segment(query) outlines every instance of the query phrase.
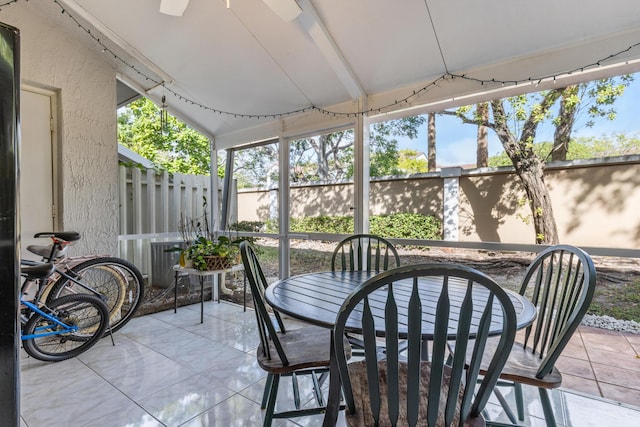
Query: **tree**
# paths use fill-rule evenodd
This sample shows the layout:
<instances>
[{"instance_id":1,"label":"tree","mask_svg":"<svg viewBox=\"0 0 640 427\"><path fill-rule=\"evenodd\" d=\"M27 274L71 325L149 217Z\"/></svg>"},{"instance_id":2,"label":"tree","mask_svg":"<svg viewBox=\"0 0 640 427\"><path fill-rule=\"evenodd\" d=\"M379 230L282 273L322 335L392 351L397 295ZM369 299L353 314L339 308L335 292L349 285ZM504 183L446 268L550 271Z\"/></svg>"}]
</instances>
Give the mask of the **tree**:
<instances>
[{"instance_id":1,"label":"tree","mask_svg":"<svg viewBox=\"0 0 640 427\"><path fill-rule=\"evenodd\" d=\"M436 117L435 113L429 113L428 116L427 148L428 152L427 154L428 164L428 171L436 171L437 166L436 161Z\"/></svg>"},{"instance_id":2,"label":"tree","mask_svg":"<svg viewBox=\"0 0 640 427\"><path fill-rule=\"evenodd\" d=\"M577 110L570 107L569 101L574 94L573 89L559 88L527 95L523 95L504 99L490 101L493 122L489 117L483 120L478 114L470 116L471 107L467 106L452 112L448 111L443 113L456 115L465 123L486 126L496 133L520 180L526 193L536 234L535 241L540 244L558 244L558 234L550 196L544 180L544 159L539 157L534 150L536 133L539 124L551 118L556 126L556 137L566 134L567 130L557 130L560 124L572 130L574 121L566 121L568 116L575 114ZM589 117L616 117L611 107L617 97L624 91L624 81L628 84L632 77L625 76L618 80L623 82L621 91L616 79L606 79L583 84L589 87L584 91L588 96L580 100L588 107ZM553 119L553 106L563 96L567 99L564 109L560 108L560 114L564 114Z\"/></svg>"},{"instance_id":3,"label":"tree","mask_svg":"<svg viewBox=\"0 0 640 427\"><path fill-rule=\"evenodd\" d=\"M554 122L556 127L554 138L554 147L551 153L551 159L557 161L566 160L571 134L577 118L585 109L590 119L586 122L586 127L592 127L596 118L605 118L609 120L615 120L616 113L612 106L633 80L633 76L625 75L618 78L609 78L567 87L562 90L558 115Z\"/></svg>"},{"instance_id":4,"label":"tree","mask_svg":"<svg viewBox=\"0 0 640 427\"><path fill-rule=\"evenodd\" d=\"M161 169L173 173L179 173L205 175L210 175L210 145L208 139L172 116L168 114L166 126L162 129L160 117L161 109L146 98L141 98L128 105L123 111L118 114L118 142L151 161Z\"/></svg>"},{"instance_id":5,"label":"tree","mask_svg":"<svg viewBox=\"0 0 640 427\"><path fill-rule=\"evenodd\" d=\"M477 135L477 146L476 167L480 168L488 166L488 128L481 123L488 121L489 111L488 103L481 103L476 106L476 113L479 119L480 124L478 124Z\"/></svg>"},{"instance_id":6,"label":"tree","mask_svg":"<svg viewBox=\"0 0 640 427\"><path fill-rule=\"evenodd\" d=\"M424 154L417 151L418 150L405 149L401 149L399 152L398 168L401 172L405 174L409 174L424 173L429 171L428 166L427 160L423 158Z\"/></svg>"},{"instance_id":7,"label":"tree","mask_svg":"<svg viewBox=\"0 0 640 427\"><path fill-rule=\"evenodd\" d=\"M636 154L640 154L640 134L628 135L624 133L615 133L611 135L604 135L601 137L581 137L573 139L569 142L566 158L566 160L591 159ZM553 148L553 143L549 141L545 141L533 144L533 149L536 155L542 159L549 159ZM493 167L508 166L512 166L511 161L507 154L503 151L489 158L489 166Z\"/></svg>"},{"instance_id":8,"label":"tree","mask_svg":"<svg viewBox=\"0 0 640 427\"><path fill-rule=\"evenodd\" d=\"M290 141L289 145L290 165L290 180L295 183L326 182L345 180L353 177L354 151L354 133L351 129ZM412 116L401 119L378 123L371 126L370 133L370 175L374 177L400 174L398 143L395 137L404 136L411 138L417 138L419 126L426 120L421 116ZM235 174L239 179L239 185L258 186L265 183L265 172L271 170L277 174L278 155L276 144L266 148L257 147L237 152Z\"/></svg>"}]
</instances>

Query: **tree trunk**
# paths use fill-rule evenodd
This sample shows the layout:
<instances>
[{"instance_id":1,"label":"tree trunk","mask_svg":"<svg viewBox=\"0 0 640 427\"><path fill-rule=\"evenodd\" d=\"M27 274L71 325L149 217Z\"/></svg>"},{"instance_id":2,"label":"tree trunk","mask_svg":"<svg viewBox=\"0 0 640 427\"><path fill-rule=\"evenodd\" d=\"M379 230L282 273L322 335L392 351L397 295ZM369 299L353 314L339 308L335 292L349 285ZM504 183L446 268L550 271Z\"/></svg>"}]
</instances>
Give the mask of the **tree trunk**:
<instances>
[{"instance_id":1,"label":"tree trunk","mask_svg":"<svg viewBox=\"0 0 640 427\"><path fill-rule=\"evenodd\" d=\"M328 179L329 167L328 169L327 148L326 150L327 144L326 135L322 135L318 137L318 143L314 145L315 139L311 138L313 148L314 148L316 156L318 163L318 176L320 180L325 181Z\"/></svg>"},{"instance_id":2,"label":"tree trunk","mask_svg":"<svg viewBox=\"0 0 640 427\"><path fill-rule=\"evenodd\" d=\"M427 155L428 161L428 171L432 172L436 170L436 129L435 120L436 116L435 113L428 113L428 151Z\"/></svg>"},{"instance_id":3,"label":"tree trunk","mask_svg":"<svg viewBox=\"0 0 640 427\"><path fill-rule=\"evenodd\" d=\"M537 119L532 115L524 125L519 141L509 130L502 100L493 100L491 105L495 122L491 126L495 131L512 162L516 172L522 183L526 192L536 234L535 238L536 244L558 244L558 234L550 196L544 180L544 163L535 155L532 145L528 142L534 139L537 126ZM542 113L550 108L560 95L560 91L551 91L541 105Z\"/></svg>"},{"instance_id":4,"label":"tree trunk","mask_svg":"<svg viewBox=\"0 0 640 427\"><path fill-rule=\"evenodd\" d=\"M477 154L476 167L488 167L488 129L484 124L479 124L477 131ZM488 103L483 103L477 104L477 115L480 119L480 123L484 123L488 121L488 113L489 115Z\"/></svg>"},{"instance_id":5,"label":"tree trunk","mask_svg":"<svg viewBox=\"0 0 640 427\"><path fill-rule=\"evenodd\" d=\"M577 110L578 104L576 101L579 86L570 86L564 89L560 101L560 106L558 116L558 122L555 128L553 149L551 155L551 160L556 161L565 161L567 158L568 148Z\"/></svg>"}]
</instances>

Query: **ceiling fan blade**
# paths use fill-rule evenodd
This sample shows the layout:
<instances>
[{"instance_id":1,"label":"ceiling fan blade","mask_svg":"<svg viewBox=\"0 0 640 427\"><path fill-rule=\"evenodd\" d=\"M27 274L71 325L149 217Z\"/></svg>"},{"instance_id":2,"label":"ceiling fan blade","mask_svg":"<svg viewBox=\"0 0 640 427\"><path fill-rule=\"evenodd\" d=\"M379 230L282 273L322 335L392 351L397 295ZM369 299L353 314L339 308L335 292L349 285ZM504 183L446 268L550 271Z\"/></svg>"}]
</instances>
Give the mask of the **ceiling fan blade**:
<instances>
[{"instance_id":1,"label":"ceiling fan blade","mask_svg":"<svg viewBox=\"0 0 640 427\"><path fill-rule=\"evenodd\" d=\"M160 0L160 11L161 13L173 16L182 16L190 0Z\"/></svg>"}]
</instances>

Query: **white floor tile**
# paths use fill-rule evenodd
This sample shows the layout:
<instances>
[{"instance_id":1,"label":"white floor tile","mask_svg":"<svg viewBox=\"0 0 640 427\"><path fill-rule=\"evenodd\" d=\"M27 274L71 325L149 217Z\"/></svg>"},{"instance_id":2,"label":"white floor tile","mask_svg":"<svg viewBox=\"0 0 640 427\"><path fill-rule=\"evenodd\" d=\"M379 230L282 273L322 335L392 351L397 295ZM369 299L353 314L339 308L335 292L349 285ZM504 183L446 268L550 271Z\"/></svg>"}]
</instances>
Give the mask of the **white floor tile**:
<instances>
[{"instance_id":1,"label":"white floor tile","mask_svg":"<svg viewBox=\"0 0 640 427\"><path fill-rule=\"evenodd\" d=\"M172 310L136 318L114 335L116 346L112 345L108 338L77 358L57 363L44 363L25 356L21 357L21 391L22 427L91 426L155 427L160 426L262 426L264 412L259 408L267 374L257 365L255 353L259 340L255 324L255 313L250 309L244 312L241 306L207 301L205 305L205 321L201 325L199 303L179 308L176 314ZM552 399L559 426L569 427L621 425L635 425L640 414L637 409L568 392L553 390ZM527 426L545 426L537 389L525 386L525 398L527 402ZM272 426L313 427L322 425L322 415L276 421ZM280 387L278 409L291 408L292 396L290 381L282 379ZM507 421L501 408L493 398L487 408L490 418ZM338 427L345 427L344 415L340 414ZM310 396L304 395L302 404L309 403ZM512 392L505 390L508 399L513 399ZM286 323L294 328L294 322L287 318Z\"/></svg>"}]
</instances>

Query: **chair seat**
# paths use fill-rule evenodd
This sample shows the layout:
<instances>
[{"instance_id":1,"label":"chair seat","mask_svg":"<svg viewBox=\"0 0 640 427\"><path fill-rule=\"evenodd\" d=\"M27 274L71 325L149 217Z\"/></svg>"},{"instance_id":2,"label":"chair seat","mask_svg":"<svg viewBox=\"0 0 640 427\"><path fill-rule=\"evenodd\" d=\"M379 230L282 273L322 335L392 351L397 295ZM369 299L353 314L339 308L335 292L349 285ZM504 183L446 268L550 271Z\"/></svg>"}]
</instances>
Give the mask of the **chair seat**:
<instances>
[{"instance_id":1,"label":"chair seat","mask_svg":"<svg viewBox=\"0 0 640 427\"><path fill-rule=\"evenodd\" d=\"M366 427L375 425L373 416L369 402L369 391L368 387L365 361L349 363L348 367L356 411L352 414L346 411L346 419L349 426ZM385 361L378 361L380 399L381 401L380 427L391 426L388 415L387 394L387 366ZM421 369L420 398L423 403L419 405L418 425L426 425L426 413L431 366L430 362L421 362ZM398 426L404 426L408 425L406 408L407 404L406 393L400 393ZM399 370L399 389L406 389L408 368L407 364L401 362ZM480 427L485 425L484 418L480 417L467 419L464 425L471 427ZM461 390L458 397L456 413L450 425L458 427L461 401L463 394L463 390ZM437 427L445 427L444 416L444 405L446 401L442 399L440 403ZM449 381L444 379L442 394L446 394ZM445 365L444 375L450 378L451 370Z\"/></svg>"},{"instance_id":2,"label":"chair seat","mask_svg":"<svg viewBox=\"0 0 640 427\"><path fill-rule=\"evenodd\" d=\"M298 371L302 369L313 368L329 367L330 363L330 346L331 330L310 325L297 329L290 329L284 334L278 332L277 334L284 351L287 356L289 364L285 366L277 356L277 351L270 340L270 352L272 356L270 359L264 354L262 344L258 347L257 356L258 363L261 368L268 372L279 374L284 374ZM348 343L344 347L349 348ZM350 353L346 357L350 357Z\"/></svg>"},{"instance_id":3,"label":"chair seat","mask_svg":"<svg viewBox=\"0 0 640 427\"><path fill-rule=\"evenodd\" d=\"M504 380L512 381L537 387L549 389L560 387L562 380L562 374L554 367L550 373L541 378L537 378L536 376L541 360L539 354L535 354L529 349L524 348L523 344L515 342L508 359L501 373L500 378ZM487 340L485 352L493 352L497 346L499 339L495 337ZM486 372L486 366L482 366L481 371L482 373ZM471 348L467 354L470 355Z\"/></svg>"}]
</instances>

